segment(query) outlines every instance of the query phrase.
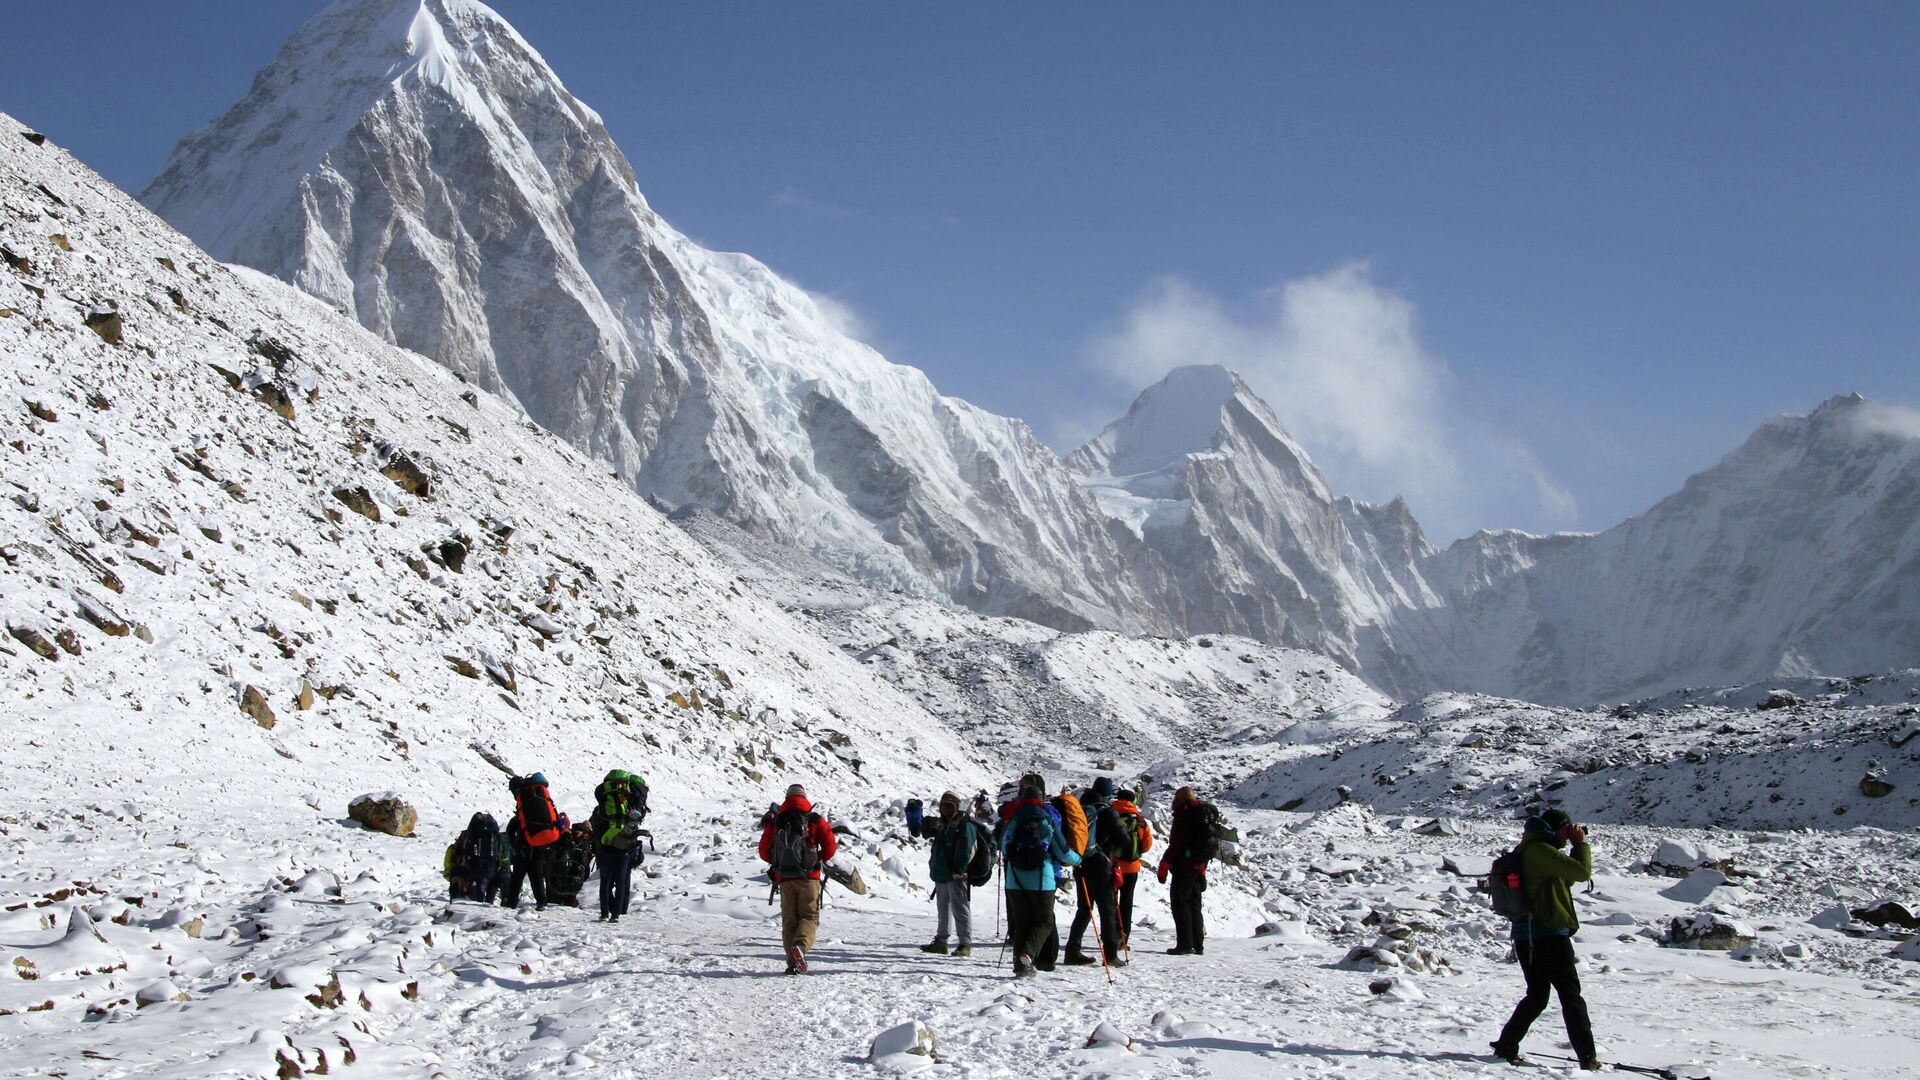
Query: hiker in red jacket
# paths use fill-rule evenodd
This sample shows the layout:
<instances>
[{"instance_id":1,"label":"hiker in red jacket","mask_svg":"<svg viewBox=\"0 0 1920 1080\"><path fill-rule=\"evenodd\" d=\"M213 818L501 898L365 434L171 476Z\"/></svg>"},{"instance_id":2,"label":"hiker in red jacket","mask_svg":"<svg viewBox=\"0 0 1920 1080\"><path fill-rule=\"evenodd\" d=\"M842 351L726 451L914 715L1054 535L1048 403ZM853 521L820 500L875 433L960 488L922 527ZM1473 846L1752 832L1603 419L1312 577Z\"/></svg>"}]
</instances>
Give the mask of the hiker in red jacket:
<instances>
[{"instance_id":1,"label":"hiker in red jacket","mask_svg":"<svg viewBox=\"0 0 1920 1080\"><path fill-rule=\"evenodd\" d=\"M1157 872L1158 880L1164 884L1172 877L1170 904L1176 929L1176 945L1167 951L1173 955L1203 954L1205 933L1202 899L1206 886L1207 861L1204 856L1207 827L1202 817L1202 804L1190 787L1181 787L1172 800L1173 824Z\"/></svg>"},{"instance_id":2,"label":"hiker in red jacket","mask_svg":"<svg viewBox=\"0 0 1920 1080\"><path fill-rule=\"evenodd\" d=\"M759 846L759 857L770 865L770 876L780 892L782 916L782 946L788 961L787 974L798 974L806 970L805 957L814 944L819 925L823 867L837 853L837 839L825 817L814 811L803 786L796 783L788 788L785 800L765 824Z\"/></svg>"}]
</instances>

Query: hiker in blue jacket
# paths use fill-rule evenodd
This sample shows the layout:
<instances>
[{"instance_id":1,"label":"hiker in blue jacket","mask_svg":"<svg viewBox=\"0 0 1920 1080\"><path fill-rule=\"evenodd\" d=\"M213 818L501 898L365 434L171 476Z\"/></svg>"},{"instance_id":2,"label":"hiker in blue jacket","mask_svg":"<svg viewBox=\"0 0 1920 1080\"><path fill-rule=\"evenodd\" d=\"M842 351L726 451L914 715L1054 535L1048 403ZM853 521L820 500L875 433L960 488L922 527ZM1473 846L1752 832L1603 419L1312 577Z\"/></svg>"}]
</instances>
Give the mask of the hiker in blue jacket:
<instances>
[{"instance_id":1,"label":"hiker in blue jacket","mask_svg":"<svg viewBox=\"0 0 1920 1080\"><path fill-rule=\"evenodd\" d=\"M1009 927L1008 941L1014 952L1014 972L1017 978L1053 969L1054 957L1046 946L1059 940L1055 915L1056 865L1077 866L1082 860L1063 832L1060 818L1046 800L1044 782L1038 774L1023 775L1018 797L1008 805L1000 842L1005 864L1004 881L1006 892Z\"/></svg>"}]
</instances>

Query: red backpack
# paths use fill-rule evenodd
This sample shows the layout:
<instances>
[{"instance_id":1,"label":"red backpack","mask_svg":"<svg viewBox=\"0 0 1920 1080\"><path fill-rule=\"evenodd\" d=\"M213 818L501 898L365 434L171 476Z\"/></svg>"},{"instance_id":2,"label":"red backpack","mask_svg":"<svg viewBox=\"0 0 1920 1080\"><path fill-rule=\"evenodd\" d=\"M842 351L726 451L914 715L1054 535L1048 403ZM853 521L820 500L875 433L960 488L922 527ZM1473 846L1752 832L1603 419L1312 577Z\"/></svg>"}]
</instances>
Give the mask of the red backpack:
<instances>
[{"instance_id":1,"label":"red backpack","mask_svg":"<svg viewBox=\"0 0 1920 1080\"><path fill-rule=\"evenodd\" d=\"M558 814L551 799L546 785L524 780L518 793L518 812L523 835L529 846L542 847L556 842L561 834L558 822Z\"/></svg>"}]
</instances>

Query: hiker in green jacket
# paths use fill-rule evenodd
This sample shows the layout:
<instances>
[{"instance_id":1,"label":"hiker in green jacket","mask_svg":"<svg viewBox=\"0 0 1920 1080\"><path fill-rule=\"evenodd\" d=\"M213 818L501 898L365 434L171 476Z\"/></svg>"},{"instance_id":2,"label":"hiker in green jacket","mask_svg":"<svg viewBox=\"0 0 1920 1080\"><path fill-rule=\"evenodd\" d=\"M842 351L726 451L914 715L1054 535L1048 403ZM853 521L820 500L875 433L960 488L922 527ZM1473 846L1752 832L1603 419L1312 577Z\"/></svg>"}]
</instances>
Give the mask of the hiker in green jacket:
<instances>
[{"instance_id":1,"label":"hiker in green jacket","mask_svg":"<svg viewBox=\"0 0 1920 1080\"><path fill-rule=\"evenodd\" d=\"M937 905L937 928L933 942L920 947L921 951L947 955L950 923L957 940L952 956L971 957L971 890L968 874L977 846L991 842L983 827L961 811L961 800L957 793L948 790L940 799L938 819L923 826L923 834L931 837L929 869Z\"/></svg>"},{"instance_id":2,"label":"hiker in green jacket","mask_svg":"<svg viewBox=\"0 0 1920 1080\"><path fill-rule=\"evenodd\" d=\"M1519 1045L1534 1020L1543 1012L1552 993L1558 994L1569 1039L1583 1070L1600 1069L1588 1010L1581 993L1572 941L1579 925L1569 885L1592 878L1592 853L1583 828L1558 809L1551 809L1527 819L1520 849L1520 884L1530 903L1530 916L1513 922L1513 946L1525 977L1526 992L1492 1047L1496 1056L1511 1063L1520 1063ZM1560 849L1571 842L1571 855Z\"/></svg>"}]
</instances>

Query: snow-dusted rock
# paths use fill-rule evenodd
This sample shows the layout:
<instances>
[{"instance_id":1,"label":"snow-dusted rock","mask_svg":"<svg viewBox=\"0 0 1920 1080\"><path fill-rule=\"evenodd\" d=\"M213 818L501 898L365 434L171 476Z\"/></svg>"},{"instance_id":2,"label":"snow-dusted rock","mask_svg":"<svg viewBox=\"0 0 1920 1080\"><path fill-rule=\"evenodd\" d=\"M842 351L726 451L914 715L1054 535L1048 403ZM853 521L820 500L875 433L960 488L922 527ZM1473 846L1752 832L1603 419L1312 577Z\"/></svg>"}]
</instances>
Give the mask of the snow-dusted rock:
<instances>
[{"instance_id":1,"label":"snow-dusted rock","mask_svg":"<svg viewBox=\"0 0 1920 1080\"><path fill-rule=\"evenodd\" d=\"M418 812L395 792L361 794L353 799L348 805L348 817L372 830L399 837L412 836L418 820Z\"/></svg>"},{"instance_id":2,"label":"snow-dusted rock","mask_svg":"<svg viewBox=\"0 0 1920 1080\"><path fill-rule=\"evenodd\" d=\"M1667 929L1666 943L1675 946L1717 951L1729 951L1751 944L1757 936L1757 931L1745 923L1715 911L1698 911L1671 920Z\"/></svg>"},{"instance_id":3,"label":"snow-dusted rock","mask_svg":"<svg viewBox=\"0 0 1920 1080\"><path fill-rule=\"evenodd\" d=\"M936 1037L931 1028L916 1019L900 1023L877 1034L871 1041L867 1061L898 1072L913 1072L936 1064Z\"/></svg>"},{"instance_id":4,"label":"snow-dusted rock","mask_svg":"<svg viewBox=\"0 0 1920 1080\"><path fill-rule=\"evenodd\" d=\"M1721 871L1705 866L1695 870L1684 879L1659 893L1666 898L1688 904L1704 903L1721 887L1727 885L1730 879Z\"/></svg>"}]
</instances>

